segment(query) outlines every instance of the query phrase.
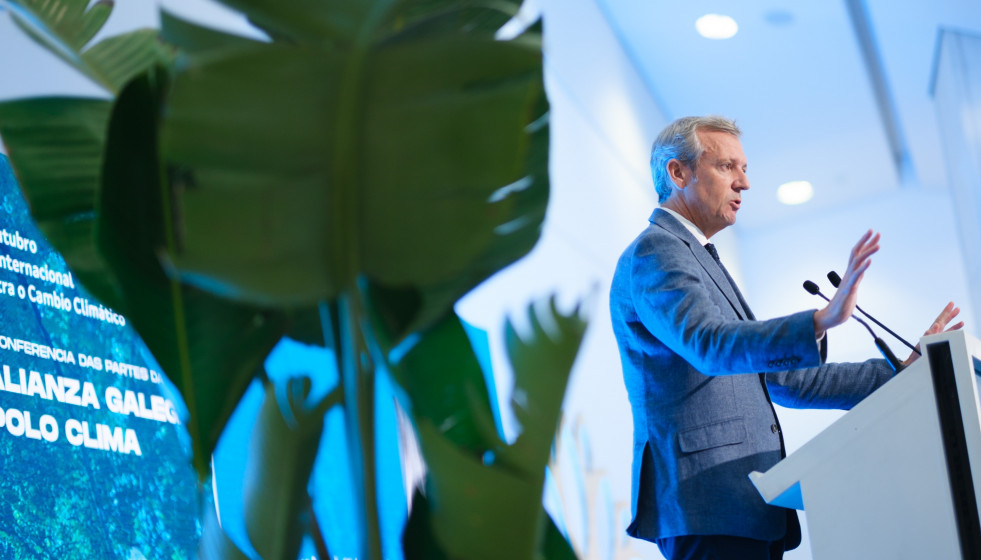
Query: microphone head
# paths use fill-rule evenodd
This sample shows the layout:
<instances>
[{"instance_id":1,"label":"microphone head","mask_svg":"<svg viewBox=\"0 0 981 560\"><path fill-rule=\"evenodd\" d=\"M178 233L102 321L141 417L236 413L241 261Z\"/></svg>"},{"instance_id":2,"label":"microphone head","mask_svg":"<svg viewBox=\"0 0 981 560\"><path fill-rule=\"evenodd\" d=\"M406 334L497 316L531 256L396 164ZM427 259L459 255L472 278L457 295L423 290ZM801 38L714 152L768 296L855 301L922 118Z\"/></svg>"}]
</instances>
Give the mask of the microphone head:
<instances>
[{"instance_id":1,"label":"microphone head","mask_svg":"<svg viewBox=\"0 0 981 560\"><path fill-rule=\"evenodd\" d=\"M803 283L804 289L809 293L813 295L817 295L820 291L818 286L813 282L808 280Z\"/></svg>"},{"instance_id":2,"label":"microphone head","mask_svg":"<svg viewBox=\"0 0 981 560\"><path fill-rule=\"evenodd\" d=\"M827 275L828 279L835 288L839 287L841 280L840 276L834 271L830 271Z\"/></svg>"}]
</instances>

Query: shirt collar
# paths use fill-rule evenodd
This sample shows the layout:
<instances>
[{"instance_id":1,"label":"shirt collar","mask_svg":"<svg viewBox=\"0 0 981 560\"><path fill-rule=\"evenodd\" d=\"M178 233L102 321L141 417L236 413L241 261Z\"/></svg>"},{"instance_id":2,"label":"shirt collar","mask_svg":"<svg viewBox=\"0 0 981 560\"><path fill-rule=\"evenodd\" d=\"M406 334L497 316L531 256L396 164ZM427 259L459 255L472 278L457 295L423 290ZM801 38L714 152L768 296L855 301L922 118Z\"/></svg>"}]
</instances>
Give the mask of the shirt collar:
<instances>
[{"instance_id":1,"label":"shirt collar","mask_svg":"<svg viewBox=\"0 0 981 560\"><path fill-rule=\"evenodd\" d=\"M708 239L697 226L677 212L668 208L662 206L661 209L667 212L677 219L698 241L703 246L708 243Z\"/></svg>"}]
</instances>

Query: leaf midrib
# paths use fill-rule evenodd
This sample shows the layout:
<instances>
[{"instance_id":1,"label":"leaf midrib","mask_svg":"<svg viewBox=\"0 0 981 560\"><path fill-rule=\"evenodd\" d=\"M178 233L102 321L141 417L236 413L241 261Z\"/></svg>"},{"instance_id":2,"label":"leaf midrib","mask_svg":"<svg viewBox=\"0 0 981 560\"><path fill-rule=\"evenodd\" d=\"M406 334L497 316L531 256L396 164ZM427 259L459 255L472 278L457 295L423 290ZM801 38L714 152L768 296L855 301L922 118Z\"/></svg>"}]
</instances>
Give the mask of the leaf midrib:
<instances>
[{"instance_id":1,"label":"leaf midrib","mask_svg":"<svg viewBox=\"0 0 981 560\"><path fill-rule=\"evenodd\" d=\"M337 293L356 293L356 282L360 264L360 233L358 220L360 215L360 198L356 187L360 161L357 156L357 141L363 108L361 102L365 78L365 64L375 33L381 22L385 20L397 0L383 0L376 3L355 36L351 51L342 74L337 109L337 122L332 176L333 188L338 194L337 203L328 208L326 213L332 226L323 232L330 237L324 246L332 246L333 255L336 259L339 283Z\"/></svg>"}]
</instances>

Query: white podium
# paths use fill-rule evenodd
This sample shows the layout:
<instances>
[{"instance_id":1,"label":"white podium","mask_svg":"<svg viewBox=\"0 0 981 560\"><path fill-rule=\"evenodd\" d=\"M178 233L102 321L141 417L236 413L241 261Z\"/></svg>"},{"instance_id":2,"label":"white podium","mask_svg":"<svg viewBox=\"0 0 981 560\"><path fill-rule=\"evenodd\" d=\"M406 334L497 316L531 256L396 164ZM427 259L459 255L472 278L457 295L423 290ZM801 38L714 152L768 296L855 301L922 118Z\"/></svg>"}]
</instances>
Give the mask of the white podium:
<instances>
[{"instance_id":1,"label":"white podium","mask_svg":"<svg viewBox=\"0 0 981 560\"><path fill-rule=\"evenodd\" d=\"M981 559L981 526L978 509L981 498L981 415L975 375L981 373L981 341L961 331L924 337L920 342L923 356L795 452L764 473L752 472L750 478L767 503L805 510L814 560L876 559Z\"/></svg>"}]
</instances>

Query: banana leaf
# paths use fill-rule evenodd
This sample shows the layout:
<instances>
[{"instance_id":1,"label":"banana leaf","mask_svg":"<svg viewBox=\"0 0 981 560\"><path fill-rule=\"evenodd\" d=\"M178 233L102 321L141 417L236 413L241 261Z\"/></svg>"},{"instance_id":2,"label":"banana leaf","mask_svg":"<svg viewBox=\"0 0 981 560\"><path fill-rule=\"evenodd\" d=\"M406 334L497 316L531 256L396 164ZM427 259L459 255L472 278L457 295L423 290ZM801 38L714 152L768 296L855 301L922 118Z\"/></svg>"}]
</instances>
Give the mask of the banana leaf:
<instances>
[{"instance_id":1,"label":"banana leaf","mask_svg":"<svg viewBox=\"0 0 981 560\"><path fill-rule=\"evenodd\" d=\"M450 556L445 553L433 532L430 506L424 494L417 490L412 501L412 510L403 534L403 550L406 560L449 560ZM540 548L535 553L534 560L576 560L577 556L569 543L550 517L546 514L544 533Z\"/></svg>"},{"instance_id":2,"label":"banana leaf","mask_svg":"<svg viewBox=\"0 0 981 560\"><path fill-rule=\"evenodd\" d=\"M411 414L428 469L424 501L415 501L403 540L408 559L438 557L476 559L505 557L531 559L546 553L548 558L575 557L543 509L541 502L546 466L560 415L566 384L586 326L576 310L567 316L558 312L553 299L546 310L529 312L530 333L521 338L509 321L507 327L508 353L515 375L513 406L522 431L513 444L503 442L496 436L481 372L474 356L464 350L465 344L448 342L459 329L452 318L422 337L393 368L411 403Z\"/></svg>"},{"instance_id":3,"label":"banana leaf","mask_svg":"<svg viewBox=\"0 0 981 560\"><path fill-rule=\"evenodd\" d=\"M281 310L260 308L232 302L168 278L157 256L172 241L166 217L169 208L166 190L162 185L156 146L156 134L161 94L167 83L161 70L133 80L119 95L110 120L102 187L98 197L97 245L111 266L118 281L124 312L179 390L190 412L188 427L194 446L195 465L202 476L208 472L209 458L228 419L254 375L261 367L267 355L288 329L288 315Z\"/></svg>"},{"instance_id":4,"label":"banana leaf","mask_svg":"<svg viewBox=\"0 0 981 560\"><path fill-rule=\"evenodd\" d=\"M0 130L20 185L36 223L49 241L62 255L73 274L91 293L107 306L120 309L115 285L104 260L95 248L94 237L96 195L98 191L106 133L111 103L104 100L61 97L49 97L18 100L0 103Z\"/></svg>"},{"instance_id":5,"label":"banana leaf","mask_svg":"<svg viewBox=\"0 0 981 560\"><path fill-rule=\"evenodd\" d=\"M166 166L182 179L174 192L181 241L170 256L175 270L185 281L216 290L228 297L265 305L306 305L336 298L363 278L393 290L415 291L419 306L404 330L415 331L442 316L463 293L528 251L538 238L547 200L547 104L542 83L540 39L534 30L515 41L495 41L490 24L469 26L475 21L506 21L512 3L374 2L369 20L348 21L359 8L332 10L328 1L302 19L315 24L321 11L330 22L319 27L356 44L259 43L221 48L181 60L162 125L161 152ZM247 2L247 13L281 30L294 23L296 3ZM422 12L431 3L437 11Z\"/></svg>"},{"instance_id":6,"label":"banana leaf","mask_svg":"<svg viewBox=\"0 0 981 560\"><path fill-rule=\"evenodd\" d=\"M310 500L307 489L319 446L325 415L329 408L340 402L340 391L331 392L318 403L309 402L311 384L308 378L296 377L281 385L269 384L253 433L248 456L244 494L247 530L253 546L262 558L297 558L310 519L303 519L309 510Z\"/></svg>"},{"instance_id":7,"label":"banana leaf","mask_svg":"<svg viewBox=\"0 0 981 560\"><path fill-rule=\"evenodd\" d=\"M111 1L99 0L89 5L89 0L6 0L15 23L37 42L111 93L117 93L130 79L157 64L171 62L175 52L157 40L157 33L153 30L140 30L116 36L99 42L89 48L85 48L108 19L114 5Z\"/></svg>"}]
</instances>

